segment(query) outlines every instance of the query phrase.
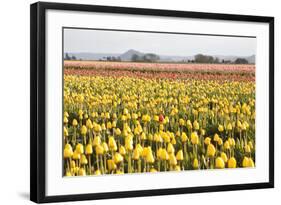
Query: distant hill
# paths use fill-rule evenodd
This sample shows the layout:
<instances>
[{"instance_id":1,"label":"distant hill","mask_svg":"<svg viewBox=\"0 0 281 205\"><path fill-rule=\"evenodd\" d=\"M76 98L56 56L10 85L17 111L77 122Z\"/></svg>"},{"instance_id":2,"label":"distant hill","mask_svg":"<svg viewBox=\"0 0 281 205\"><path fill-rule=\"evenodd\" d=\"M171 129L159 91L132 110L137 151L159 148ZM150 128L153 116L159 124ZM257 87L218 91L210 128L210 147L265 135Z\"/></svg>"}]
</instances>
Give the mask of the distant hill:
<instances>
[{"instance_id":1,"label":"distant hill","mask_svg":"<svg viewBox=\"0 0 281 205\"><path fill-rule=\"evenodd\" d=\"M130 61L132 59L133 55L144 56L144 53L137 51L133 49L131 49L129 50L124 53L120 55L121 60L124 61Z\"/></svg>"},{"instance_id":2,"label":"distant hill","mask_svg":"<svg viewBox=\"0 0 281 205\"><path fill-rule=\"evenodd\" d=\"M137 55L141 57L147 54L133 49L131 49L121 54L119 53L96 53L86 52L72 53L68 53L69 56L74 56L78 59L87 60L106 60L107 57L113 57L118 58L119 56L122 61L131 61L133 56L133 55ZM156 53L154 53L160 57L159 63L160 62L180 62L194 60L194 56L187 56L163 55L159 55ZM230 61L232 62L234 61L238 58L244 58L250 63L255 63L255 55L247 56L239 56L219 55L212 56L218 58L221 63L222 60L226 61Z\"/></svg>"}]
</instances>

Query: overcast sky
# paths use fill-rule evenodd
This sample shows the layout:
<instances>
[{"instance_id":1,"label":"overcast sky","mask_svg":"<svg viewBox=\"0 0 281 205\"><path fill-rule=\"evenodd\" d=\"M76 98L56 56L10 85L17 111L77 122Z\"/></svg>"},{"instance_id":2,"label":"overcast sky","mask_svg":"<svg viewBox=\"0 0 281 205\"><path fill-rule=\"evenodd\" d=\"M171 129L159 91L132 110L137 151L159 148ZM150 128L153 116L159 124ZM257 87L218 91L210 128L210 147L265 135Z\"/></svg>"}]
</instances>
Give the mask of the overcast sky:
<instances>
[{"instance_id":1,"label":"overcast sky","mask_svg":"<svg viewBox=\"0 0 281 205\"><path fill-rule=\"evenodd\" d=\"M153 33L137 32L111 31L89 30L83 29L64 29L64 52L70 52L74 53L81 52L104 53L114 53L121 54L130 49L134 49L146 53L155 53L161 55L170 55L191 56L200 53L208 55L225 55L248 56L252 55L256 53L256 38L238 37L211 36L199 35L166 34Z\"/></svg>"}]
</instances>

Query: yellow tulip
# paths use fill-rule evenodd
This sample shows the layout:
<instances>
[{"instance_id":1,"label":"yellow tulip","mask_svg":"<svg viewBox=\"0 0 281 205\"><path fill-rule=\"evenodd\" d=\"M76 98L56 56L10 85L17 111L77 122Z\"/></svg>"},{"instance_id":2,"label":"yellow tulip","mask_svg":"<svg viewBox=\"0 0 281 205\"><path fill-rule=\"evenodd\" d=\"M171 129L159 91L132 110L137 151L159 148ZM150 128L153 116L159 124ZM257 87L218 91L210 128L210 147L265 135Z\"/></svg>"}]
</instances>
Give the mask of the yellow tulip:
<instances>
[{"instance_id":1,"label":"yellow tulip","mask_svg":"<svg viewBox=\"0 0 281 205\"><path fill-rule=\"evenodd\" d=\"M119 153L124 156L126 154L126 150L124 146L120 146L119 149Z\"/></svg>"},{"instance_id":2,"label":"yellow tulip","mask_svg":"<svg viewBox=\"0 0 281 205\"><path fill-rule=\"evenodd\" d=\"M101 171L100 170L96 170L94 174L97 175L101 175Z\"/></svg>"},{"instance_id":3,"label":"yellow tulip","mask_svg":"<svg viewBox=\"0 0 281 205\"><path fill-rule=\"evenodd\" d=\"M80 154L75 150L72 157L73 159L78 160L80 159Z\"/></svg>"},{"instance_id":4,"label":"yellow tulip","mask_svg":"<svg viewBox=\"0 0 281 205\"><path fill-rule=\"evenodd\" d=\"M187 127L190 131L192 128L192 124L190 120L187 120L187 124L186 122L187 126Z\"/></svg>"},{"instance_id":5,"label":"yellow tulip","mask_svg":"<svg viewBox=\"0 0 281 205\"><path fill-rule=\"evenodd\" d=\"M173 147L172 143L169 143L167 147L167 150L169 154L174 153L175 152L174 145Z\"/></svg>"},{"instance_id":6,"label":"yellow tulip","mask_svg":"<svg viewBox=\"0 0 281 205\"><path fill-rule=\"evenodd\" d=\"M117 136L121 135L121 131L118 127L116 130L115 128L115 133Z\"/></svg>"},{"instance_id":7,"label":"yellow tulip","mask_svg":"<svg viewBox=\"0 0 281 205\"><path fill-rule=\"evenodd\" d=\"M71 172L69 171L67 171L65 176L69 177L72 176Z\"/></svg>"},{"instance_id":8,"label":"yellow tulip","mask_svg":"<svg viewBox=\"0 0 281 205\"><path fill-rule=\"evenodd\" d=\"M103 131L101 130L105 130L103 128L105 128L105 125L103 124L104 127L102 128L99 124L97 124L93 127L95 132L97 133Z\"/></svg>"},{"instance_id":9,"label":"yellow tulip","mask_svg":"<svg viewBox=\"0 0 281 205\"><path fill-rule=\"evenodd\" d=\"M213 157L215 154L216 150L213 144L209 144L207 147L207 154L209 157Z\"/></svg>"},{"instance_id":10,"label":"yellow tulip","mask_svg":"<svg viewBox=\"0 0 281 205\"><path fill-rule=\"evenodd\" d=\"M82 135L86 135L87 133L87 128L84 124L81 128L81 133Z\"/></svg>"},{"instance_id":11,"label":"yellow tulip","mask_svg":"<svg viewBox=\"0 0 281 205\"><path fill-rule=\"evenodd\" d=\"M102 145L97 145L95 148L96 154L99 155L103 155L104 153L104 149Z\"/></svg>"},{"instance_id":12,"label":"yellow tulip","mask_svg":"<svg viewBox=\"0 0 281 205\"><path fill-rule=\"evenodd\" d=\"M103 142L102 145L103 148L105 153L108 152L109 149L107 143L105 142Z\"/></svg>"},{"instance_id":13,"label":"yellow tulip","mask_svg":"<svg viewBox=\"0 0 281 205\"><path fill-rule=\"evenodd\" d=\"M223 143L223 141L220 137L218 140L218 145L222 145Z\"/></svg>"},{"instance_id":14,"label":"yellow tulip","mask_svg":"<svg viewBox=\"0 0 281 205\"><path fill-rule=\"evenodd\" d=\"M182 127L185 123L185 120L181 118L180 120L179 118L179 123Z\"/></svg>"},{"instance_id":15,"label":"yellow tulip","mask_svg":"<svg viewBox=\"0 0 281 205\"><path fill-rule=\"evenodd\" d=\"M133 140L131 136L129 136L125 138L125 146L126 150L131 151L133 150Z\"/></svg>"},{"instance_id":16,"label":"yellow tulip","mask_svg":"<svg viewBox=\"0 0 281 205\"><path fill-rule=\"evenodd\" d=\"M65 126L64 129L64 136L68 136L68 130Z\"/></svg>"},{"instance_id":17,"label":"yellow tulip","mask_svg":"<svg viewBox=\"0 0 281 205\"><path fill-rule=\"evenodd\" d=\"M194 169L198 169L199 165L198 159L196 158L194 158L193 163L194 164L192 164Z\"/></svg>"},{"instance_id":18,"label":"yellow tulip","mask_svg":"<svg viewBox=\"0 0 281 205\"><path fill-rule=\"evenodd\" d=\"M230 130L228 131L232 130L232 124L230 123L228 123L227 128L227 130Z\"/></svg>"},{"instance_id":19,"label":"yellow tulip","mask_svg":"<svg viewBox=\"0 0 281 205\"><path fill-rule=\"evenodd\" d=\"M101 144L101 140L100 136L95 136L93 140L93 146L97 146Z\"/></svg>"},{"instance_id":20,"label":"yellow tulip","mask_svg":"<svg viewBox=\"0 0 281 205\"><path fill-rule=\"evenodd\" d=\"M216 142L218 142L220 138L218 134L217 133L214 135L214 139L212 139Z\"/></svg>"},{"instance_id":21,"label":"yellow tulip","mask_svg":"<svg viewBox=\"0 0 281 205\"><path fill-rule=\"evenodd\" d=\"M110 150L115 151L117 150L117 145L115 140L114 137L110 136L112 137L109 137L108 144Z\"/></svg>"},{"instance_id":22,"label":"yellow tulip","mask_svg":"<svg viewBox=\"0 0 281 205\"><path fill-rule=\"evenodd\" d=\"M227 157L226 153L222 152L220 155L224 162L226 163L228 161L228 157Z\"/></svg>"},{"instance_id":23,"label":"yellow tulip","mask_svg":"<svg viewBox=\"0 0 281 205\"><path fill-rule=\"evenodd\" d=\"M224 145L224 149L230 149L230 146L228 141L225 141Z\"/></svg>"},{"instance_id":24,"label":"yellow tulip","mask_svg":"<svg viewBox=\"0 0 281 205\"><path fill-rule=\"evenodd\" d=\"M70 144L66 144L64 150L64 158L71 158L73 156L73 152L72 148Z\"/></svg>"},{"instance_id":25,"label":"yellow tulip","mask_svg":"<svg viewBox=\"0 0 281 205\"><path fill-rule=\"evenodd\" d=\"M185 132L183 132L181 136L181 141L184 142L188 141L188 138Z\"/></svg>"},{"instance_id":26,"label":"yellow tulip","mask_svg":"<svg viewBox=\"0 0 281 205\"><path fill-rule=\"evenodd\" d=\"M87 154L85 155L89 155L93 153L92 145L91 144L87 144L85 153Z\"/></svg>"},{"instance_id":27,"label":"yellow tulip","mask_svg":"<svg viewBox=\"0 0 281 205\"><path fill-rule=\"evenodd\" d=\"M245 145L245 147L244 148L246 153L250 153L251 151L251 149L249 145Z\"/></svg>"},{"instance_id":28,"label":"yellow tulip","mask_svg":"<svg viewBox=\"0 0 281 205\"><path fill-rule=\"evenodd\" d=\"M219 132L223 132L224 130L224 129L223 125L219 125L218 128Z\"/></svg>"},{"instance_id":29,"label":"yellow tulip","mask_svg":"<svg viewBox=\"0 0 281 205\"><path fill-rule=\"evenodd\" d=\"M164 160L168 160L169 158L168 151L167 153L166 149L162 149L161 154L161 159Z\"/></svg>"},{"instance_id":30,"label":"yellow tulip","mask_svg":"<svg viewBox=\"0 0 281 205\"><path fill-rule=\"evenodd\" d=\"M154 163L155 160L154 159L152 152L151 151L149 152L148 153L146 157L146 161L149 163Z\"/></svg>"},{"instance_id":31,"label":"yellow tulip","mask_svg":"<svg viewBox=\"0 0 281 205\"><path fill-rule=\"evenodd\" d=\"M86 176L86 172L84 168L80 168L78 174L80 176Z\"/></svg>"},{"instance_id":32,"label":"yellow tulip","mask_svg":"<svg viewBox=\"0 0 281 205\"><path fill-rule=\"evenodd\" d=\"M231 157L228 161L228 168L236 168L236 159L233 157Z\"/></svg>"},{"instance_id":33,"label":"yellow tulip","mask_svg":"<svg viewBox=\"0 0 281 205\"><path fill-rule=\"evenodd\" d=\"M204 142L207 146L208 145L211 143L211 138L210 137L206 137L204 140Z\"/></svg>"},{"instance_id":34,"label":"yellow tulip","mask_svg":"<svg viewBox=\"0 0 281 205\"><path fill-rule=\"evenodd\" d=\"M116 152L114 155L114 163L117 164L118 164L123 161L123 157L120 153Z\"/></svg>"},{"instance_id":35,"label":"yellow tulip","mask_svg":"<svg viewBox=\"0 0 281 205\"><path fill-rule=\"evenodd\" d=\"M109 159L108 161L107 159L107 165L109 170L111 171L116 169L117 167L114 161L114 160Z\"/></svg>"},{"instance_id":36,"label":"yellow tulip","mask_svg":"<svg viewBox=\"0 0 281 205\"><path fill-rule=\"evenodd\" d=\"M181 170L180 166L176 165L178 166L175 166L174 170L177 171L181 171Z\"/></svg>"},{"instance_id":37,"label":"yellow tulip","mask_svg":"<svg viewBox=\"0 0 281 205\"><path fill-rule=\"evenodd\" d=\"M196 119L193 123L193 126L195 130L199 130L200 126L199 128L199 124Z\"/></svg>"},{"instance_id":38,"label":"yellow tulip","mask_svg":"<svg viewBox=\"0 0 281 205\"><path fill-rule=\"evenodd\" d=\"M76 149L77 153L82 154L84 153L84 146L80 143L79 142L76 146Z\"/></svg>"},{"instance_id":39,"label":"yellow tulip","mask_svg":"<svg viewBox=\"0 0 281 205\"><path fill-rule=\"evenodd\" d=\"M154 168L151 168L150 171L152 173L156 173L158 171Z\"/></svg>"},{"instance_id":40,"label":"yellow tulip","mask_svg":"<svg viewBox=\"0 0 281 205\"><path fill-rule=\"evenodd\" d=\"M177 161L176 157L173 153L169 155L169 161L170 165L174 166L177 165Z\"/></svg>"},{"instance_id":41,"label":"yellow tulip","mask_svg":"<svg viewBox=\"0 0 281 205\"><path fill-rule=\"evenodd\" d=\"M120 170L117 170L116 173L117 175L121 175L125 173L124 172Z\"/></svg>"},{"instance_id":42,"label":"yellow tulip","mask_svg":"<svg viewBox=\"0 0 281 205\"><path fill-rule=\"evenodd\" d=\"M197 133L198 132L192 132L191 135L191 141L193 145L197 145L199 143L199 139Z\"/></svg>"},{"instance_id":43,"label":"yellow tulip","mask_svg":"<svg viewBox=\"0 0 281 205\"><path fill-rule=\"evenodd\" d=\"M225 168L225 164L223 158L221 157L217 157L215 163L216 168L222 169Z\"/></svg>"},{"instance_id":44,"label":"yellow tulip","mask_svg":"<svg viewBox=\"0 0 281 205\"><path fill-rule=\"evenodd\" d=\"M85 155L83 154L82 154L80 159L80 163L83 165L85 165L89 162L88 161Z\"/></svg>"},{"instance_id":45,"label":"yellow tulip","mask_svg":"<svg viewBox=\"0 0 281 205\"><path fill-rule=\"evenodd\" d=\"M179 161L182 161L184 159L183 155L183 151L181 150L179 150L176 155L176 159Z\"/></svg>"},{"instance_id":46,"label":"yellow tulip","mask_svg":"<svg viewBox=\"0 0 281 205\"><path fill-rule=\"evenodd\" d=\"M138 160L140 156L140 153L138 148L135 148L133 152L133 157L132 155L133 160Z\"/></svg>"}]
</instances>

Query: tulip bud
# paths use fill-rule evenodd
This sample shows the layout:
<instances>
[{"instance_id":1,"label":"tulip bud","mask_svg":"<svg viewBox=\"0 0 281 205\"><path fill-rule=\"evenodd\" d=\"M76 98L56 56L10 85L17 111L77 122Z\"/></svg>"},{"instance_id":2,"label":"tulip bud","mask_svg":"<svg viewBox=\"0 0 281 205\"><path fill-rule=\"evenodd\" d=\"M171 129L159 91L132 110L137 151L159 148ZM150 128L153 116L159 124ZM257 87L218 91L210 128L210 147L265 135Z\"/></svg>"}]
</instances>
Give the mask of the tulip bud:
<instances>
[{"instance_id":1,"label":"tulip bud","mask_svg":"<svg viewBox=\"0 0 281 205\"><path fill-rule=\"evenodd\" d=\"M164 160L168 160L169 158L169 156L166 150L167 149L162 149L161 154L161 159Z\"/></svg>"},{"instance_id":2,"label":"tulip bud","mask_svg":"<svg viewBox=\"0 0 281 205\"><path fill-rule=\"evenodd\" d=\"M80 158L80 154L75 150L72 157L74 158L72 159L79 160Z\"/></svg>"},{"instance_id":3,"label":"tulip bud","mask_svg":"<svg viewBox=\"0 0 281 205\"><path fill-rule=\"evenodd\" d=\"M249 162L249 158L248 157L244 157L242 163L243 168L244 167L248 167Z\"/></svg>"},{"instance_id":4,"label":"tulip bud","mask_svg":"<svg viewBox=\"0 0 281 205\"><path fill-rule=\"evenodd\" d=\"M216 133L214 136L213 140L216 142L218 142L220 138L218 134Z\"/></svg>"},{"instance_id":5,"label":"tulip bud","mask_svg":"<svg viewBox=\"0 0 281 205\"><path fill-rule=\"evenodd\" d=\"M151 150L147 155L146 157L146 161L149 163L154 163L154 161L155 161Z\"/></svg>"},{"instance_id":6,"label":"tulip bud","mask_svg":"<svg viewBox=\"0 0 281 205\"><path fill-rule=\"evenodd\" d=\"M86 135L87 133L87 128L84 124L81 128L81 133L82 135Z\"/></svg>"},{"instance_id":7,"label":"tulip bud","mask_svg":"<svg viewBox=\"0 0 281 205\"><path fill-rule=\"evenodd\" d=\"M121 154L117 152L116 152L114 156L114 163L118 164L123 161L123 158Z\"/></svg>"},{"instance_id":8,"label":"tulip bud","mask_svg":"<svg viewBox=\"0 0 281 205\"><path fill-rule=\"evenodd\" d=\"M223 132L224 130L224 129L223 125L219 125L218 128L219 132Z\"/></svg>"},{"instance_id":9,"label":"tulip bud","mask_svg":"<svg viewBox=\"0 0 281 205\"><path fill-rule=\"evenodd\" d=\"M101 140L100 136L95 136L93 140L93 146L97 146L101 144Z\"/></svg>"},{"instance_id":10,"label":"tulip bud","mask_svg":"<svg viewBox=\"0 0 281 205\"><path fill-rule=\"evenodd\" d=\"M245 145L245 147L244 148L246 153L250 153L251 151L251 149L249 145Z\"/></svg>"},{"instance_id":11,"label":"tulip bud","mask_svg":"<svg viewBox=\"0 0 281 205\"><path fill-rule=\"evenodd\" d=\"M225 166L224 160L220 157L217 157L215 163L216 168L223 169Z\"/></svg>"},{"instance_id":12,"label":"tulip bud","mask_svg":"<svg viewBox=\"0 0 281 205\"><path fill-rule=\"evenodd\" d=\"M150 171L152 173L156 173L158 171L154 168L151 168Z\"/></svg>"},{"instance_id":13,"label":"tulip bud","mask_svg":"<svg viewBox=\"0 0 281 205\"><path fill-rule=\"evenodd\" d=\"M230 149L230 146L228 141L225 141L224 145L224 149Z\"/></svg>"},{"instance_id":14,"label":"tulip bud","mask_svg":"<svg viewBox=\"0 0 281 205\"><path fill-rule=\"evenodd\" d=\"M110 160L112 159L108 160L107 161L108 169L111 171L116 169L117 167L115 163L114 164L114 160Z\"/></svg>"},{"instance_id":15,"label":"tulip bud","mask_svg":"<svg viewBox=\"0 0 281 205\"><path fill-rule=\"evenodd\" d=\"M133 157L132 155L133 160L138 160L140 156L140 154L139 149L135 148L133 152Z\"/></svg>"},{"instance_id":16,"label":"tulip bud","mask_svg":"<svg viewBox=\"0 0 281 205\"><path fill-rule=\"evenodd\" d=\"M87 154L85 155L89 155L93 153L92 145L91 144L87 144L85 153Z\"/></svg>"},{"instance_id":17,"label":"tulip bud","mask_svg":"<svg viewBox=\"0 0 281 205\"><path fill-rule=\"evenodd\" d=\"M109 144L109 149L113 151L116 151L117 149L116 141L115 141L114 137L110 136L112 137L109 137L108 146Z\"/></svg>"},{"instance_id":18,"label":"tulip bud","mask_svg":"<svg viewBox=\"0 0 281 205\"><path fill-rule=\"evenodd\" d=\"M86 176L86 172L84 168L80 168L78 174L80 176Z\"/></svg>"},{"instance_id":19,"label":"tulip bud","mask_svg":"<svg viewBox=\"0 0 281 205\"><path fill-rule=\"evenodd\" d=\"M185 120L181 118L180 120L179 118L179 123L182 127L185 123Z\"/></svg>"},{"instance_id":20,"label":"tulip bud","mask_svg":"<svg viewBox=\"0 0 281 205\"><path fill-rule=\"evenodd\" d=\"M67 124L68 123L68 119L65 115L64 119L64 123Z\"/></svg>"},{"instance_id":21,"label":"tulip bud","mask_svg":"<svg viewBox=\"0 0 281 205\"><path fill-rule=\"evenodd\" d=\"M193 163L193 167L194 169L198 169L199 165L198 159L196 158L194 158Z\"/></svg>"},{"instance_id":22,"label":"tulip bud","mask_svg":"<svg viewBox=\"0 0 281 205\"><path fill-rule=\"evenodd\" d=\"M121 131L118 127L116 130L115 128L115 133L117 136L121 135Z\"/></svg>"},{"instance_id":23,"label":"tulip bud","mask_svg":"<svg viewBox=\"0 0 281 205\"><path fill-rule=\"evenodd\" d=\"M206 137L204 140L204 142L207 146L208 145L211 143L211 138L210 137Z\"/></svg>"},{"instance_id":24,"label":"tulip bud","mask_svg":"<svg viewBox=\"0 0 281 205\"><path fill-rule=\"evenodd\" d=\"M66 144L64 150L64 158L71 158L73 156L73 152L72 148L70 144Z\"/></svg>"},{"instance_id":25,"label":"tulip bud","mask_svg":"<svg viewBox=\"0 0 281 205\"><path fill-rule=\"evenodd\" d=\"M107 143L105 142L103 142L102 145L103 148L105 153L108 152L109 149Z\"/></svg>"},{"instance_id":26,"label":"tulip bud","mask_svg":"<svg viewBox=\"0 0 281 205\"><path fill-rule=\"evenodd\" d=\"M231 157L228 161L228 168L236 168L236 159L233 157Z\"/></svg>"},{"instance_id":27,"label":"tulip bud","mask_svg":"<svg viewBox=\"0 0 281 205\"><path fill-rule=\"evenodd\" d=\"M170 142L167 147L167 150L169 154L176 152L175 151L174 147Z\"/></svg>"},{"instance_id":28,"label":"tulip bud","mask_svg":"<svg viewBox=\"0 0 281 205\"><path fill-rule=\"evenodd\" d=\"M95 148L96 154L99 155L103 155L104 154L104 150L103 146L99 145L98 144Z\"/></svg>"},{"instance_id":29,"label":"tulip bud","mask_svg":"<svg viewBox=\"0 0 281 205\"><path fill-rule=\"evenodd\" d=\"M85 155L83 153L80 159L80 163L83 165L85 165L89 162L88 161Z\"/></svg>"},{"instance_id":30,"label":"tulip bud","mask_svg":"<svg viewBox=\"0 0 281 205\"><path fill-rule=\"evenodd\" d=\"M221 153L221 157L225 163L229 160L228 159L227 155L223 152Z\"/></svg>"},{"instance_id":31,"label":"tulip bud","mask_svg":"<svg viewBox=\"0 0 281 205\"><path fill-rule=\"evenodd\" d=\"M209 144L207 148L207 154L209 157L213 157L215 154L216 150L213 144Z\"/></svg>"},{"instance_id":32,"label":"tulip bud","mask_svg":"<svg viewBox=\"0 0 281 205\"><path fill-rule=\"evenodd\" d=\"M174 154L170 154L169 159L169 161L170 165L174 166L177 165L177 160Z\"/></svg>"},{"instance_id":33,"label":"tulip bud","mask_svg":"<svg viewBox=\"0 0 281 205\"><path fill-rule=\"evenodd\" d=\"M94 174L98 176L99 175L101 175L101 171L100 170L96 170Z\"/></svg>"},{"instance_id":34,"label":"tulip bud","mask_svg":"<svg viewBox=\"0 0 281 205\"><path fill-rule=\"evenodd\" d=\"M68 135L68 131L66 127L64 127L64 136L67 137Z\"/></svg>"},{"instance_id":35,"label":"tulip bud","mask_svg":"<svg viewBox=\"0 0 281 205\"><path fill-rule=\"evenodd\" d=\"M188 138L185 132L183 132L181 136L181 140L182 142L186 142L188 139Z\"/></svg>"},{"instance_id":36,"label":"tulip bud","mask_svg":"<svg viewBox=\"0 0 281 205\"><path fill-rule=\"evenodd\" d=\"M191 137L191 141L193 145L197 145L199 143L199 139L197 133L198 132L192 132Z\"/></svg>"},{"instance_id":37,"label":"tulip bud","mask_svg":"<svg viewBox=\"0 0 281 205\"><path fill-rule=\"evenodd\" d=\"M84 148L82 144L80 143L79 142L76 146L76 150L79 154L83 154L84 152Z\"/></svg>"},{"instance_id":38,"label":"tulip bud","mask_svg":"<svg viewBox=\"0 0 281 205\"><path fill-rule=\"evenodd\" d=\"M200 126L199 128L199 124L196 120L193 122L193 126L195 130L199 130Z\"/></svg>"},{"instance_id":39,"label":"tulip bud","mask_svg":"<svg viewBox=\"0 0 281 205\"><path fill-rule=\"evenodd\" d=\"M179 165L178 165L174 167L174 171L181 171L181 169Z\"/></svg>"},{"instance_id":40,"label":"tulip bud","mask_svg":"<svg viewBox=\"0 0 281 205\"><path fill-rule=\"evenodd\" d=\"M126 150L124 146L120 146L119 151L120 154L124 156L126 154Z\"/></svg>"},{"instance_id":41,"label":"tulip bud","mask_svg":"<svg viewBox=\"0 0 281 205\"><path fill-rule=\"evenodd\" d=\"M184 159L183 155L183 151L181 150L179 150L176 155L176 159L179 161L182 161Z\"/></svg>"}]
</instances>

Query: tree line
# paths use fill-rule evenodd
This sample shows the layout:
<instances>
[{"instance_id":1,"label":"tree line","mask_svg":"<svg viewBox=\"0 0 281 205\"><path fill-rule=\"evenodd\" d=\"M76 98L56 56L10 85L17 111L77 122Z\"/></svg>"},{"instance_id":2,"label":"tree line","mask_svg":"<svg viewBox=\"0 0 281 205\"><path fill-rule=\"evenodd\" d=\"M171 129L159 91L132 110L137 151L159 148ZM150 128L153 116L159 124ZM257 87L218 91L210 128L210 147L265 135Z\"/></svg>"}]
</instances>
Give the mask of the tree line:
<instances>
[{"instance_id":1,"label":"tree line","mask_svg":"<svg viewBox=\"0 0 281 205\"><path fill-rule=\"evenodd\" d=\"M197 63L216 64L221 64L219 63L226 64L249 64L248 60L244 58L237 58L233 61L229 60L225 60L223 59L221 60L217 57L216 57L209 55L208 55L199 54L195 55L193 60L187 60L179 61L177 62L186 63ZM158 62L161 60L159 56L153 53L149 53L142 55L134 54L132 55L131 60L133 62ZM122 61L120 57L108 56L106 56L102 58L104 59L100 59L100 61L118 61L118 62ZM66 52L64 59L65 60L81 60L83 59L78 59L73 55L71 56L67 53Z\"/></svg>"}]
</instances>

